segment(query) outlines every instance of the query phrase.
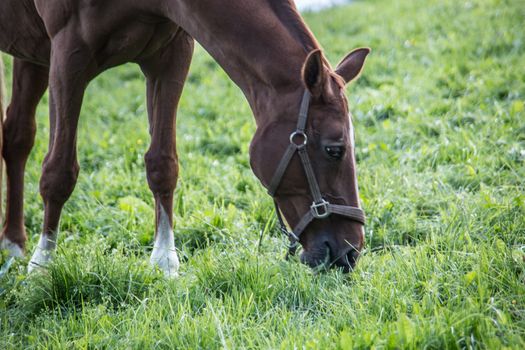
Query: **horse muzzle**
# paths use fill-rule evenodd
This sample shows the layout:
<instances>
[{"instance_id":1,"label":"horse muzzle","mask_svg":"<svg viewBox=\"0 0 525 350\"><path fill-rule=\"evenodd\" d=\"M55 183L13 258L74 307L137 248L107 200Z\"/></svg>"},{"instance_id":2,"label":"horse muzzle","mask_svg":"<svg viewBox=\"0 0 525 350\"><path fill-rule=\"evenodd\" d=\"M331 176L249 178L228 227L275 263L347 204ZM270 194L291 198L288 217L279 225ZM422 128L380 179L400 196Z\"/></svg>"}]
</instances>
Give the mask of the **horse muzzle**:
<instances>
[{"instance_id":1,"label":"horse muzzle","mask_svg":"<svg viewBox=\"0 0 525 350\"><path fill-rule=\"evenodd\" d=\"M332 269L330 268L340 269L342 272L347 273L353 270L360 255L362 244L356 245L346 242L343 244L338 244L334 239L330 239L330 235L321 235L323 238L308 246L308 249L304 249L301 255L301 262L318 271Z\"/></svg>"}]
</instances>

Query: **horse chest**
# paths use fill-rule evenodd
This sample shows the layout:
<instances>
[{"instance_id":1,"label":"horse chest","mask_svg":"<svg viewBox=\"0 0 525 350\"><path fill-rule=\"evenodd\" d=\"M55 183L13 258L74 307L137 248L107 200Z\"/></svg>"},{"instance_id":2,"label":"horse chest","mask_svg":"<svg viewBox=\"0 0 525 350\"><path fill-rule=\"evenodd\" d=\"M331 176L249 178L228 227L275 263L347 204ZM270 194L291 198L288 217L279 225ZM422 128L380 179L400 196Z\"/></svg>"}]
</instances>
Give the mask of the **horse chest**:
<instances>
[{"instance_id":1,"label":"horse chest","mask_svg":"<svg viewBox=\"0 0 525 350\"><path fill-rule=\"evenodd\" d=\"M33 0L0 0L0 50L8 53L18 58L24 59L35 63L45 65L49 63L50 47L50 42L43 23L37 12Z\"/></svg>"}]
</instances>

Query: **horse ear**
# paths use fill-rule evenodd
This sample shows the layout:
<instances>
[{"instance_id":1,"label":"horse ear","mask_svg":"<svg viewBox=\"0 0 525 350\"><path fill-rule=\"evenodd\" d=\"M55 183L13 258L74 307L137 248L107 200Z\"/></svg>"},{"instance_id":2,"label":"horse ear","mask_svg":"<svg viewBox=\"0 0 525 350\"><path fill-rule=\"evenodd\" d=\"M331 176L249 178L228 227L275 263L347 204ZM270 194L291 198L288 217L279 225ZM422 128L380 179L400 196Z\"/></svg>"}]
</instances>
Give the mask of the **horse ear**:
<instances>
[{"instance_id":1,"label":"horse ear","mask_svg":"<svg viewBox=\"0 0 525 350\"><path fill-rule=\"evenodd\" d=\"M306 87L312 95L317 98L321 96L324 88L325 76L322 53L320 49L316 49L309 53L303 66L302 75L303 81Z\"/></svg>"},{"instance_id":2,"label":"horse ear","mask_svg":"<svg viewBox=\"0 0 525 350\"><path fill-rule=\"evenodd\" d=\"M355 79L361 72L365 62L366 58L371 51L371 48L358 48L349 53L338 65L335 72L339 75L348 83Z\"/></svg>"}]
</instances>

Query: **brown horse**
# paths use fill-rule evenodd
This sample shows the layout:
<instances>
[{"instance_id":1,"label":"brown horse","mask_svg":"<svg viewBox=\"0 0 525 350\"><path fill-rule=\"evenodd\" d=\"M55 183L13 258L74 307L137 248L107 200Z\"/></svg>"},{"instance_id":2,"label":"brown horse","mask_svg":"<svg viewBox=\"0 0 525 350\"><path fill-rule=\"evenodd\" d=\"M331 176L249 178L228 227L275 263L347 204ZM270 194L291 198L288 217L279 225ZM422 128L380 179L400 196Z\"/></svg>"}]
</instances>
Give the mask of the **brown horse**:
<instances>
[{"instance_id":1,"label":"brown horse","mask_svg":"<svg viewBox=\"0 0 525 350\"><path fill-rule=\"evenodd\" d=\"M327 264L349 270L354 264L364 244L363 215L359 208L352 126L343 86L357 77L370 49L354 50L333 70L323 56L318 44L298 13L292 0L0 0L0 50L14 56L12 97L3 129L4 143L2 151L7 171L7 202L5 223L0 237L2 246L14 256L24 255L26 236L23 213L23 180L26 161L34 143L35 131L35 108L49 86L50 128L49 149L43 164L40 192L44 202L43 231L28 268L46 266L55 250L61 210L74 189L79 171L76 148L78 118L86 86L95 77L109 68L129 62L138 63L147 80L147 108L150 125L151 144L145 156L148 184L155 198L156 232L151 261L169 275L175 275L179 264L175 250L172 227L172 201L178 175L175 126L177 107L193 53L194 38L211 54L244 93L254 113L257 129L250 148L251 164L255 174L274 197L276 204L293 230L288 235L303 246L302 260L313 267Z\"/></svg>"}]
</instances>

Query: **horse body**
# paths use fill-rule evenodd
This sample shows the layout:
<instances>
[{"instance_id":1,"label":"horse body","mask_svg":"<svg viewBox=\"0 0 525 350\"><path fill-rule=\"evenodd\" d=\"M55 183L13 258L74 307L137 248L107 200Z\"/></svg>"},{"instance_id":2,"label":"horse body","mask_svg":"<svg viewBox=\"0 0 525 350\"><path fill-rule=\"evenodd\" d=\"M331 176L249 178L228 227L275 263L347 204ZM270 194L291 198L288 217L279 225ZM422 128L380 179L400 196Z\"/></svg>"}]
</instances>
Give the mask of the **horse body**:
<instances>
[{"instance_id":1,"label":"horse body","mask_svg":"<svg viewBox=\"0 0 525 350\"><path fill-rule=\"evenodd\" d=\"M72 45L82 52L90 55L93 60L92 74L97 75L109 68L129 62L137 62L155 53L173 38L180 27L166 18L144 11L139 8L127 6L128 1L64 1L12 0L0 0L0 49L19 59L43 66L50 66L52 40L62 31L68 32L71 38L79 39L78 43Z\"/></svg>"},{"instance_id":2,"label":"horse body","mask_svg":"<svg viewBox=\"0 0 525 350\"><path fill-rule=\"evenodd\" d=\"M6 163L8 180L6 218L1 238L3 247L10 249L13 255L21 255L26 239L23 218L23 175L26 161L34 142L36 105L47 88L50 92L50 139L48 153L44 161L40 189L45 206L43 231L29 268L47 264L55 247L61 210L74 188L79 170L76 154L76 130L84 91L90 80L109 68L128 62L138 62L146 78L151 144L145 158L148 182L156 203L156 241L151 260L171 276L179 268L172 233L172 201L178 175L175 128L176 110L192 57L194 38L213 56L245 94L254 113L258 128L251 147L252 168L267 187L297 116L301 97L306 87L313 95L311 126L323 135L309 152L312 159L321 166L317 171L321 190L342 204L359 205L353 151L350 144L348 109L342 92L344 81L348 82L359 74L368 50L354 52L341 63L336 74L323 58L318 45L289 0L232 0L151 0L147 2L136 0L0 0L0 50L15 56L12 100L8 110L3 133L5 139L2 153ZM308 264L315 265L326 257L326 246L335 251L331 259L337 262L342 248L348 266L347 251L358 252L363 243L363 232L360 224L339 218L331 218L325 222L313 222L301 239ZM295 226L308 203L305 183L298 160L293 160L275 198L289 223ZM338 164L329 164L323 151L327 144L343 149Z\"/></svg>"}]
</instances>

